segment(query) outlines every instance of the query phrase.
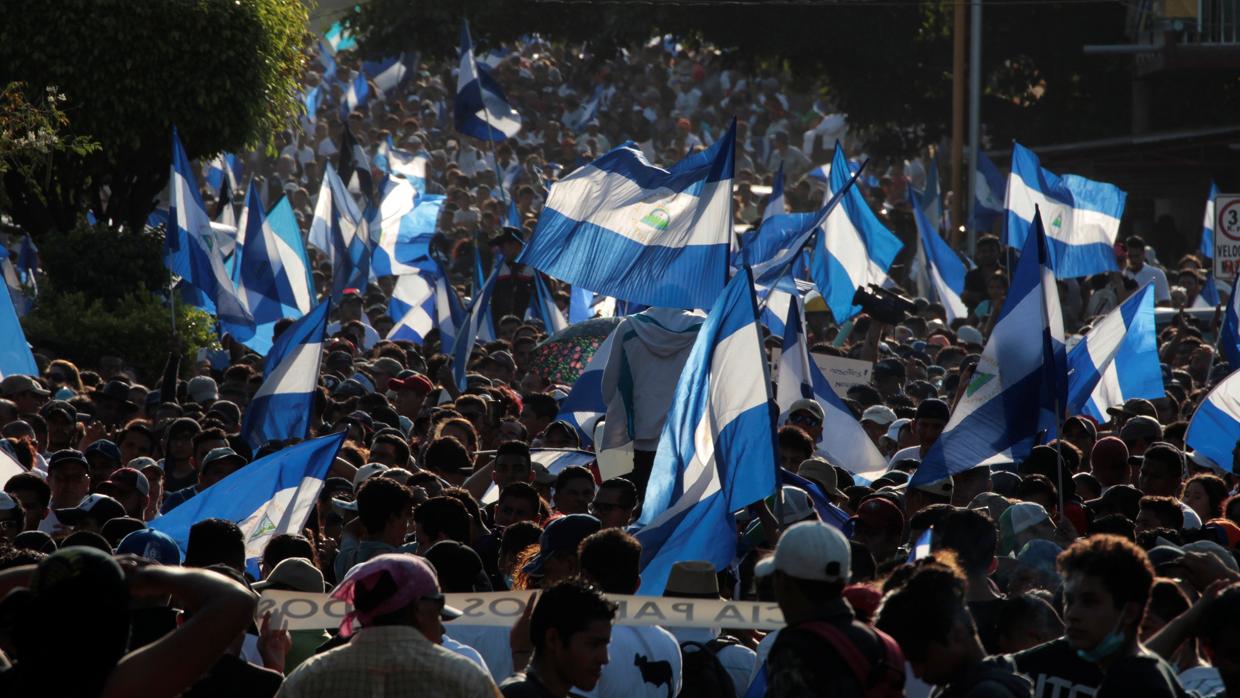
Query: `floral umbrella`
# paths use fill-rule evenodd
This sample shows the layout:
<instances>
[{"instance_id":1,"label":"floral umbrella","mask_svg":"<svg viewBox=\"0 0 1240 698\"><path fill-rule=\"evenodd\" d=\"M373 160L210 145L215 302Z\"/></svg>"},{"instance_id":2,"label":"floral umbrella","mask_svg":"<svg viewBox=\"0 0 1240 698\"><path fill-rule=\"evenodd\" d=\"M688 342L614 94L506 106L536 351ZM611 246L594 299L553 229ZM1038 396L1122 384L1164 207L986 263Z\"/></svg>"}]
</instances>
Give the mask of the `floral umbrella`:
<instances>
[{"instance_id":1,"label":"floral umbrella","mask_svg":"<svg viewBox=\"0 0 1240 698\"><path fill-rule=\"evenodd\" d=\"M553 384L572 385L584 369L597 349L620 322L621 318L596 318L574 324L545 340L533 349L529 370L544 377Z\"/></svg>"}]
</instances>

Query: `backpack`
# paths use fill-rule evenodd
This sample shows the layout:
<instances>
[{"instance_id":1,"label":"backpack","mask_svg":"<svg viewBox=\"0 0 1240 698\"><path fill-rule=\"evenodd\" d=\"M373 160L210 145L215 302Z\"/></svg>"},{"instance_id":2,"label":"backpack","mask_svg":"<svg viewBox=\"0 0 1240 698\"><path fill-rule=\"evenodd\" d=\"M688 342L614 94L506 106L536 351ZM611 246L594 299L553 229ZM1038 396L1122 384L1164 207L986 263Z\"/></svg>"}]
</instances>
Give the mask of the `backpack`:
<instances>
[{"instance_id":1,"label":"backpack","mask_svg":"<svg viewBox=\"0 0 1240 698\"><path fill-rule=\"evenodd\" d=\"M682 687L678 697L683 698L736 698L735 688L730 675L720 661L717 655L719 651L726 647L740 644L738 639L724 635L705 643L687 641L680 644L682 660Z\"/></svg>"},{"instance_id":2,"label":"backpack","mask_svg":"<svg viewBox=\"0 0 1240 698\"><path fill-rule=\"evenodd\" d=\"M849 637L839 628L827 622L809 622L800 624L797 628L812 632L830 645L849 667L860 685L866 698L883 698L904 696L905 662L901 649L894 639L877 628L866 626L866 630L874 634L882 647L883 655L872 660L866 658Z\"/></svg>"}]
</instances>

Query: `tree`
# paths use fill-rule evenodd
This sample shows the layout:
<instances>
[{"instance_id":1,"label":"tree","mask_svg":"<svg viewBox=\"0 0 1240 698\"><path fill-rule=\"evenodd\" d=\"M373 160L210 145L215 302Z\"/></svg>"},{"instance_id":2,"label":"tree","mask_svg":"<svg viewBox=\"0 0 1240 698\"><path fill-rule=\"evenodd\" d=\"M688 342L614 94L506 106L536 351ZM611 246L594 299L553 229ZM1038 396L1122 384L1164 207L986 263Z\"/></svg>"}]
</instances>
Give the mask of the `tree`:
<instances>
[{"instance_id":1,"label":"tree","mask_svg":"<svg viewBox=\"0 0 1240 698\"><path fill-rule=\"evenodd\" d=\"M12 169L3 176L13 220L37 236L51 230L72 230L87 206L104 222L140 230L168 178L171 127L176 124L191 158L262 145L295 114L306 35L307 11L299 0L160 0L151 3L126 0L0 0L0 85L21 81L28 101L37 102L49 87L66 98L59 106L68 117L67 138L87 137L101 146L96 152L85 154L64 149L51 155L51 177L33 183Z\"/></svg>"}]
</instances>

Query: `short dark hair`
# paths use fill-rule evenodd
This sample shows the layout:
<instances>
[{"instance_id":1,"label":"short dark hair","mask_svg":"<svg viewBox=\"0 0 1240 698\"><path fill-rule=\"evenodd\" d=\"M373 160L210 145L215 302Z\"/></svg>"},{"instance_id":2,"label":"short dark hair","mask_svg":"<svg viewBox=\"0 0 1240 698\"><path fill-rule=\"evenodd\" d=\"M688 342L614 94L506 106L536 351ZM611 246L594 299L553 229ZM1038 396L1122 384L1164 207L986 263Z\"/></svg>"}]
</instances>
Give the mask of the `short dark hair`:
<instances>
[{"instance_id":1,"label":"short dark hair","mask_svg":"<svg viewBox=\"0 0 1240 698\"><path fill-rule=\"evenodd\" d=\"M798 426L790 424L786 424L778 430L778 448L783 448L794 449L806 455L806 458L813 455L814 449L814 443L812 438L805 430Z\"/></svg>"},{"instance_id":2,"label":"short dark hair","mask_svg":"<svg viewBox=\"0 0 1240 698\"><path fill-rule=\"evenodd\" d=\"M1185 457L1183 451L1170 444L1163 442L1156 442L1148 447L1144 454L1143 464L1149 464L1152 460L1157 462L1178 480L1182 480L1185 464Z\"/></svg>"},{"instance_id":3,"label":"short dark hair","mask_svg":"<svg viewBox=\"0 0 1240 698\"><path fill-rule=\"evenodd\" d=\"M1179 502L1174 497L1160 496L1143 496L1139 501L1139 509L1149 509L1158 519L1161 527L1179 530L1183 527L1183 514Z\"/></svg>"},{"instance_id":4,"label":"short dark hair","mask_svg":"<svg viewBox=\"0 0 1240 698\"><path fill-rule=\"evenodd\" d=\"M372 439L371 450L378 444L387 444L394 447L396 451L396 459L398 463L396 467L405 467L408 463L410 452L409 444L403 438L391 433L380 433Z\"/></svg>"},{"instance_id":5,"label":"short dark hair","mask_svg":"<svg viewBox=\"0 0 1240 698\"><path fill-rule=\"evenodd\" d=\"M1216 597L1209 601L1198 628L1200 638L1212 646L1217 646L1223 632L1240 628L1240 585L1234 584L1219 593Z\"/></svg>"},{"instance_id":6,"label":"short dark hair","mask_svg":"<svg viewBox=\"0 0 1240 698\"><path fill-rule=\"evenodd\" d=\"M620 507L630 510L636 507L637 501L637 489L635 485L632 481L622 478L612 478L603 482L599 487L600 490L605 488L617 490L619 494L619 499L618 503Z\"/></svg>"},{"instance_id":7,"label":"short dark hair","mask_svg":"<svg viewBox=\"0 0 1240 698\"><path fill-rule=\"evenodd\" d=\"M997 531L988 514L969 509L956 509L947 513L933 527L936 546L953 550L967 575L986 574L994 557L998 542Z\"/></svg>"},{"instance_id":8,"label":"short dark hair","mask_svg":"<svg viewBox=\"0 0 1240 698\"><path fill-rule=\"evenodd\" d=\"M1075 542L1059 555L1056 563L1061 575L1082 574L1098 578L1113 600L1115 607L1119 608L1128 603L1135 603L1144 609L1154 578L1154 570L1144 550L1132 542L1115 535L1095 535Z\"/></svg>"},{"instance_id":9,"label":"short dark hair","mask_svg":"<svg viewBox=\"0 0 1240 698\"><path fill-rule=\"evenodd\" d=\"M1147 606L1147 613L1153 613L1164 622L1168 622L1187 610L1191 604L1188 598L1174 580L1159 577L1152 585Z\"/></svg>"},{"instance_id":10,"label":"short dark hair","mask_svg":"<svg viewBox=\"0 0 1240 698\"><path fill-rule=\"evenodd\" d=\"M1046 599L1034 594L1019 594L1006 597L999 603L996 622L997 634L1001 637L1029 625L1040 628L1050 627L1057 634L1062 633L1063 623L1055 609Z\"/></svg>"},{"instance_id":11,"label":"short dark hair","mask_svg":"<svg viewBox=\"0 0 1240 698\"><path fill-rule=\"evenodd\" d=\"M1091 522L1089 529L1089 534L1107 534L1116 535L1131 541L1135 541L1135 526L1133 520L1120 513L1105 514Z\"/></svg>"},{"instance_id":12,"label":"short dark hair","mask_svg":"<svg viewBox=\"0 0 1240 698\"><path fill-rule=\"evenodd\" d=\"M195 452L202 443L212 440L220 440L228 442L228 435L221 429L217 427L211 427L198 432L193 438L192 443L192 447Z\"/></svg>"},{"instance_id":13,"label":"short dark hair","mask_svg":"<svg viewBox=\"0 0 1240 698\"><path fill-rule=\"evenodd\" d=\"M598 621L612 622L616 613L616 605L606 600L600 590L580 580L570 579L558 583L540 593L530 619L530 638L535 649L545 646L548 630L555 628L563 646L568 646L572 636L584 630L591 624Z\"/></svg>"},{"instance_id":14,"label":"short dark hair","mask_svg":"<svg viewBox=\"0 0 1240 698\"><path fill-rule=\"evenodd\" d=\"M876 626L893 637L901 647L906 659L916 662L924 660L931 643L943 643L957 623L964 623L973 628L973 621L965 601L965 580L956 570L938 562L930 562L918 567L901 586L886 595L878 612Z\"/></svg>"},{"instance_id":15,"label":"short dark hair","mask_svg":"<svg viewBox=\"0 0 1240 698\"><path fill-rule=\"evenodd\" d=\"M542 418L553 419L559 411L558 403L552 395L545 393L534 393L524 397L523 401L523 405L531 409L537 416Z\"/></svg>"},{"instance_id":16,"label":"short dark hair","mask_svg":"<svg viewBox=\"0 0 1240 698\"><path fill-rule=\"evenodd\" d=\"M639 573L642 547L635 537L617 528L610 528L599 531L583 539L578 547L581 574L597 585L606 593L623 594L635 594L640 582Z\"/></svg>"},{"instance_id":17,"label":"short dark hair","mask_svg":"<svg viewBox=\"0 0 1240 698\"><path fill-rule=\"evenodd\" d=\"M470 517L465 505L453 497L445 495L431 498L419 505L414 511L414 520L428 537L435 539L444 534L450 539L468 545L470 541Z\"/></svg>"},{"instance_id":18,"label":"short dark hair","mask_svg":"<svg viewBox=\"0 0 1240 698\"><path fill-rule=\"evenodd\" d=\"M426 468L436 472L450 472L471 469L473 465L466 448L456 437L442 436L431 441L423 453L423 463Z\"/></svg>"},{"instance_id":19,"label":"short dark hair","mask_svg":"<svg viewBox=\"0 0 1240 698\"><path fill-rule=\"evenodd\" d=\"M509 441L499 445L496 450L496 457L507 455L521 456L529 467L531 464L531 454L529 445L523 441Z\"/></svg>"},{"instance_id":20,"label":"short dark hair","mask_svg":"<svg viewBox=\"0 0 1240 698\"><path fill-rule=\"evenodd\" d=\"M524 500L530 503L531 509L536 515L540 507L540 496L535 488L529 484L524 482L516 482L506 485L500 492L497 502L512 497Z\"/></svg>"},{"instance_id":21,"label":"short dark hair","mask_svg":"<svg viewBox=\"0 0 1240 698\"><path fill-rule=\"evenodd\" d=\"M242 532L236 523L222 518L209 518L194 524L190 529L185 554L184 566L202 568L218 564L222 564L242 571L245 566L245 540Z\"/></svg>"},{"instance_id":22,"label":"short dark hair","mask_svg":"<svg viewBox=\"0 0 1240 698\"><path fill-rule=\"evenodd\" d=\"M26 472L11 476L3 486L4 492L10 494L17 490L24 490L33 491L41 504L45 508L49 506L51 494L50 487L45 480L34 474Z\"/></svg>"},{"instance_id":23,"label":"short dark hair","mask_svg":"<svg viewBox=\"0 0 1240 698\"><path fill-rule=\"evenodd\" d=\"M373 477L364 481L358 490L356 497L359 518L367 531L372 534L378 534L384 529L391 518L402 515L411 507L415 499L413 493L409 488L394 480L387 478Z\"/></svg>"},{"instance_id":24,"label":"short dark hair","mask_svg":"<svg viewBox=\"0 0 1240 698\"><path fill-rule=\"evenodd\" d=\"M320 566L316 550L313 544L304 536L292 533L280 533L273 536L265 547L262 556L262 561L267 570L271 570L281 561L291 558L304 558L310 561L316 568Z\"/></svg>"},{"instance_id":25,"label":"short dark hair","mask_svg":"<svg viewBox=\"0 0 1240 698\"><path fill-rule=\"evenodd\" d=\"M594 478L590 471L584 467L575 465L565 467L557 476L553 487L553 491L557 492L568 485L571 480L578 479L588 480L593 486L594 482Z\"/></svg>"}]
</instances>

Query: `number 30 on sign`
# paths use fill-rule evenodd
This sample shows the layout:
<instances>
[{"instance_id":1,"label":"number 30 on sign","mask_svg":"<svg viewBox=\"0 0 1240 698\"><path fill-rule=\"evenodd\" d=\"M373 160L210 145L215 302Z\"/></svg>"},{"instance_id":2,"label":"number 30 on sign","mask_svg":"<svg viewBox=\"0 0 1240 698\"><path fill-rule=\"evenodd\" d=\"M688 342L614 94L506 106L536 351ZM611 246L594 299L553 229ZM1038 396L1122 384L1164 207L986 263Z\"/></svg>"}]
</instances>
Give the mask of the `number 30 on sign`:
<instances>
[{"instance_id":1,"label":"number 30 on sign","mask_svg":"<svg viewBox=\"0 0 1240 698\"><path fill-rule=\"evenodd\" d=\"M1240 267L1240 194L1219 194L1216 199L1214 274L1217 280L1230 282L1235 278Z\"/></svg>"}]
</instances>

